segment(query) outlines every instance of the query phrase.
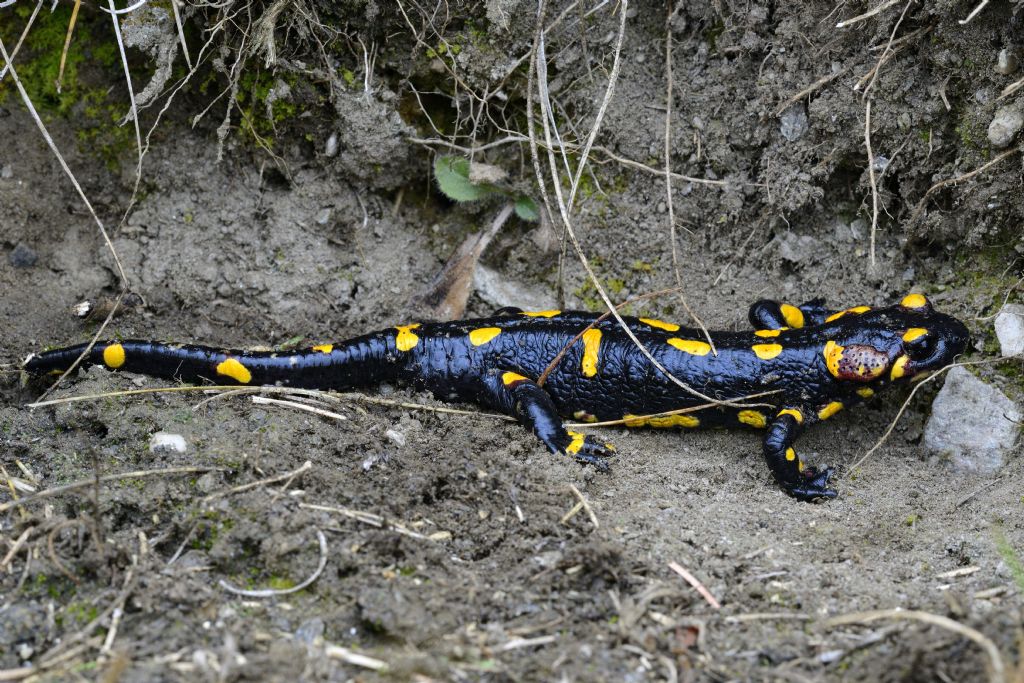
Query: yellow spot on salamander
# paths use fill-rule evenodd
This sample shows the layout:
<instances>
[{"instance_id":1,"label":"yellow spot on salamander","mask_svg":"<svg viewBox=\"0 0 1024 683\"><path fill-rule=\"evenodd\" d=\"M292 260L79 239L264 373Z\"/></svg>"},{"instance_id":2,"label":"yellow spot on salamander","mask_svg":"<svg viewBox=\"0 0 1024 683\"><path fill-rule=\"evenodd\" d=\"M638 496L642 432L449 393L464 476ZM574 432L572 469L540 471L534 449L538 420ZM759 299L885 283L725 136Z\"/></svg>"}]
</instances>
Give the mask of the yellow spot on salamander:
<instances>
[{"instance_id":1,"label":"yellow spot on salamander","mask_svg":"<svg viewBox=\"0 0 1024 683\"><path fill-rule=\"evenodd\" d=\"M246 384L250 382L252 378L250 370L244 366L241 362L234 358L227 358L216 366L216 372L220 375L226 376L231 378L242 384Z\"/></svg>"},{"instance_id":2,"label":"yellow spot on salamander","mask_svg":"<svg viewBox=\"0 0 1024 683\"><path fill-rule=\"evenodd\" d=\"M691 340L686 340L678 338L669 338L667 343L677 349L686 353L697 356L705 356L710 352L711 348L709 344L703 341Z\"/></svg>"},{"instance_id":3,"label":"yellow spot on salamander","mask_svg":"<svg viewBox=\"0 0 1024 683\"><path fill-rule=\"evenodd\" d=\"M667 331L674 332L680 329L680 326L676 324L662 321L657 319L645 318L639 318L639 321L653 327Z\"/></svg>"},{"instance_id":4,"label":"yellow spot on salamander","mask_svg":"<svg viewBox=\"0 0 1024 683\"><path fill-rule=\"evenodd\" d=\"M643 417L630 414L625 414L623 419L627 427L643 427L648 426L654 428L674 428L678 427L695 428L700 425L700 420L693 416L684 414L655 417Z\"/></svg>"},{"instance_id":5,"label":"yellow spot on salamander","mask_svg":"<svg viewBox=\"0 0 1024 683\"><path fill-rule=\"evenodd\" d=\"M765 415L759 411L746 409L741 411L737 414L737 417L740 422L756 428L766 428L767 420Z\"/></svg>"},{"instance_id":6,"label":"yellow spot on salamander","mask_svg":"<svg viewBox=\"0 0 1024 683\"><path fill-rule=\"evenodd\" d=\"M833 314L825 318L826 323L832 322L846 315L848 311L844 310Z\"/></svg>"},{"instance_id":7,"label":"yellow spot on salamander","mask_svg":"<svg viewBox=\"0 0 1024 683\"><path fill-rule=\"evenodd\" d=\"M844 408L844 406L840 401L832 401L818 412L818 417L823 420L830 417Z\"/></svg>"},{"instance_id":8,"label":"yellow spot on salamander","mask_svg":"<svg viewBox=\"0 0 1024 683\"><path fill-rule=\"evenodd\" d=\"M804 462L802 460L798 460L798 470L799 472L803 472L806 466Z\"/></svg>"},{"instance_id":9,"label":"yellow spot on salamander","mask_svg":"<svg viewBox=\"0 0 1024 683\"><path fill-rule=\"evenodd\" d=\"M902 355L897 358L892 367L890 374L891 380L896 380L903 377L905 374L905 367L909 361L909 357L906 355Z\"/></svg>"},{"instance_id":10,"label":"yellow spot on salamander","mask_svg":"<svg viewBox=\"0 0 1024 683\"><path fill-rule=\"evenodd\" d=\"M842 358L844 347L839 345L835 342L830 340L826 344L823 350L823 355L829 372L835 377L839 377L839 364Z\"/></svg>"},{"instance_id":11,"label":"yellow spot on salamander","mask_svg":"<svg viewBox=\"0 0 1024 683\"><path fill-rule=\"evenodd\" d=\"M399 351L408 351L414 348L419 343L419 337L411 331L420 327L420 323L415 323L408 325L394 327L398 332L396 339L396 346Z\"/></svg>"},{"instance_id":12,"label":"yellow spot on salamander","mask_svg":"<svg viewBox=\"0 0 1024 683\"><path fill-rule=\"evenodd\" d=\"M902 340L908 343L928 333L927 329L921 328L909 328L902 336Z\"/></svg>"},{"instance_id":13,"label":"yellow spot on salamander","mask_svg":"<svg viewBox=\"0 0 1024 683\"><path fill-rule=\"evenodd\" d=\"M757 344L750 347L760 359L767 360L777 357L784 350L781 344Z\"/></svg>"},{"instance_id":14,"label":"yellow spot on salamander","mask_svg":"<svg viewBox=\"0 0 1024 683\"><path fill-rule=\"evenodd\" d=\"M576 410L573 415L575 419L584 422L588 422L588 423L597 421L597 417L584 410Z\"/></svg>"},{"instance_id":15,"label":"yellow spot on salamander","mask_svg":"<svg viewBox=\"0 0 1024 683\"><path fill-rule=\"evenodd\" d=\"M875 393L873 389L866 387L864 387L857 390L856 393L863 398L867 399L872 397Z\"/></svg>"},{"instance_id":16,"label":"yellow spot on salamander","mask_svg":"<svg viewBox=\"0 0 1024 683\"><path fill-rule=\"evenodd\" d=\"M572 440L566 448L566 452L574 455L580 451L585 442L585 435L577 432L567 431Z\"/></svg>"},{"instance_id":17,"label":"yellow spot on salamander","mask_svg":"<svg viewBox=\"0 0 1024 683\"><path fill-rule=\"evenodd\" d=\"M499 335L503 331L499 328L495 327L488 327L484 328L480 328L470 331L469 336L470 342L475 346L480 346L489 342Z\"/></svg>"},{"instance_id":18,"label":"yellow spot on salamander","mask_svg":"<svg viewBox=\"0 0 1024 683\"><path fill-rule=\"evenodd\" d=\"M584 376L588 377L592 377L597 374L599 357L600 343L602 334L600 330L592 328L583 333L582 338L584 346L584 352L581 364L581 370Z\"/></svg>"},{"instance_id":19,"label":"yellow spot on salamander","mask_svg":"<svg viewBox=\"0 0 1024 683\"><path fill-rule=\"evenodd\" d=\"M532 317L539 317L550 318L558 315L562 312L559 310L547 310L543 311L534 311L530 312L524 311L521 314L525 316Z\"/></svg>"},{"instance_id":20,"label":"yellow spot on salamander","mask_svg":"<svg viewBox=\"0 0 1024 683\"><path fill-rule=\"evenodd\" d=\"M870 306L862 305L843 310L828 316L825 320L826 323L831 322L840 318L847 314L860 314L871 310Z\"/></svg>"},{"instance_id":21,"label":"yellow spot on salamander","mask_svg":"<svg viewBox=\"0 0 1024 683\"><path fill-rule=\"evenodd\" d=\"M528 378L517 373L511 372L506 372L502 374L502 381L505 386L509 386L523 381L528 381Z\"/></svg>"},{"instance_id":22,"label":"yellow spot on salamander","mask_svg":"<svg viewBox=\"0 0 1024 683\"><path fill-rule=\"evenodd\" d=\"M327 354L330 354L333 350L333 344L322 344L311 347L314 352L315 351Z\"/></svg>"},{"instance_id":23,"label":"yellow spot on salamander","mask_svg":"<svg viewBox=\"0 0 1024 683\"><path fill-rule=\"evenodd\" d=\"M103 360L106 366L113 369L119 368L124 364L126 357L124 347L120 344L113 344L103 349Z\"/></svg>"},{"instance_id":24,"label":"yellow spot on salamander","mask_svg":"<svg viewBox=\"0 0 1024 683\"><path fill-rule=\"evenodd\" d=\"M785 452L785 456L787 461L792 461L796 459L795 451L792 447L788 447Z\"/></svg>"},{"instance_id":25,"label":"yellow spot on salamander","mask_svg":"<svg viewBox=\"0 0 1024 683\"><path fill-rule=\"evenodd\" d=\"M756 336L766 338L776 337L780 334L782 330L768 329L763 330L756 330L754 333Z\"/></svg>"},{"instance_id":26,"label":"yellow spot on salamander","mask_svg":"<svg viewBox=\"0 0 1024 683\"><path fill-rule=\"evenodd\" d=\"M804 314L799 308L788 304L782 304L780 307L780 311L786 323L790 328L797 329L802 328L804 324Z\"/></svg>"},{"instance_id":27,"label":"yellow spot on salamander","mask_svg":"<svg viewBox=\"0 0 1024 683\"><path fill-rule=\"evenodd\" d=\"M803 423L803 415L799 410L795 409L788 408L782 410L778 413L778 417L785 415L789 415L793 417L797 423Z\"/></svg>"},{"instance_id":28,"label":"yellow spot on salamander","mask_svg":"<svg viewBox=\"0 0 1024 683\"><path fill-rule=\"evenodd\" d=\"M917 293L912 293L903 298L900 305L907 308L914 309L925 307L928 303L926 298L924 295Z\"/></svg>"}]
</instances>

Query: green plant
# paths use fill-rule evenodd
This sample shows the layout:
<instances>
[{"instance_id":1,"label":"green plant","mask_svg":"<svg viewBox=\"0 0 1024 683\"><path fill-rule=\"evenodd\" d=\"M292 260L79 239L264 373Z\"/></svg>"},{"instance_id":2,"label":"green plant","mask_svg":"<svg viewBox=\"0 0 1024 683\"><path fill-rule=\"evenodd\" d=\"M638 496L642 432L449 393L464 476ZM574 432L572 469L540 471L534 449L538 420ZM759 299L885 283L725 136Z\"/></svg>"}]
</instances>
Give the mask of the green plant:
<instances>
[{"instance_id":1,"label":"green plant","mask_svg":"<svg viewBox=\"0 0 1024 683\"><path fill-rule=\"evenodd\" d=\"M513 203L515 213L520 219L533 222L539 220L539 210L534 200L526 195L501 188L493 182L471 179L472 164L465 158L448 155L442 155L435 160L434 169L435 179L441 192L450 199L460 203L478 201L491 196L501 196Z\"/></svg>"}]
</instances>

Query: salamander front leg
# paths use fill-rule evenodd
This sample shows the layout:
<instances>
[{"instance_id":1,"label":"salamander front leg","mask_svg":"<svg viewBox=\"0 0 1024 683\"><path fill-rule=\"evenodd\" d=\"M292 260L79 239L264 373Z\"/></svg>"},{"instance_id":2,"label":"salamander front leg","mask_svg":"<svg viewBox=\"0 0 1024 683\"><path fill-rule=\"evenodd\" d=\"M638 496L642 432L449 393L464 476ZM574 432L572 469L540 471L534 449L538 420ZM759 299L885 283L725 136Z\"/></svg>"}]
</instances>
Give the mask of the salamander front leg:
<instances>
[{"instance_id":1,"label":"salamander front leg","mask_svg":"<svg viewBox=\"0 0 1024 683\"><path fill-rule=\"evenodd\" d=\"M771 300L759 300L750 307L748 314L749 322L757 329L770 329L775 330L785 328L797 329L806 326L822 324L833 312L825 307L824 298L817 298L796 306Z\"/></svg>"},{"instance_id":2,"label":"salamander front leg","mask_svg":"<svg viewBox=\"0 0 1024 683\"><path fill-rule=\"evenodd\" d=\"M793 444L804 428L805 417L803 412L796 408L788 408L781 411L768 427L763 446L765 459L778 484L790 495L800 500L811 501L817 498L834 498L838 492L827 486L834 469L830 467L818 468L805 465L796 453Z\"/></svg>"},{"instance_id":3,"label":"salamander front leg","mask_svg":"<svg viewBox=\"0 0 1024 683\"><path fill-rule=\"evenodd\" d=\"M532 380L513 372L503 372L496 382L488 382L494 394L491 398L497 407L516 417L520 423L531 429L552 453L560 455L569 455L579 462L592 465L603 472L610 469L606 457L614 455L614 447L610 444L600 442L596 437L566 430L550 396Z\"/></svg>"}]
</instances>

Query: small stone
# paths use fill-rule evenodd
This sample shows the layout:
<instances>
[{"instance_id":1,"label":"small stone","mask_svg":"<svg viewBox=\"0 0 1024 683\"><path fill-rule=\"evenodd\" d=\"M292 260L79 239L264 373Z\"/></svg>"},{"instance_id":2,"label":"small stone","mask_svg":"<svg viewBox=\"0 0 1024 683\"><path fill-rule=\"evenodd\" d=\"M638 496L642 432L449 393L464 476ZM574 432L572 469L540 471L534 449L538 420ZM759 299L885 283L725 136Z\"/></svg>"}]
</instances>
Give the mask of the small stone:
<instances>
[{"instance_id":1,"label":"small stone","mask_svg":"<svg viewBox=\"0 0 1024 683\"><path fill-rule=\"evenodd\" d=\"M944 386L933 403L932 412L925 427L923 442L925 447L934 454L950 457L953 468L959 471L991 474L998 471L1013 448L1019 432L1018 423L1022 418L1020 408L998 389L980 380L963 367L954 367L947 375Z\"/></svg>"},{"instance_id":2,"label":"small stone","mask_svg":"<svg viewBox=\"0 0 1024 683\"><path fill-rule=\"evenodd\" d=\"M13 177L13 168L11 164L4 164L0 169L0 178L5 179L9 179Z\"/></svg>"},{"instance_id":3,"label":"small stone","mask_svg":"<svg viewBox=\"0 0 1024 683\"><path fill-rule=\"evenodd\" d=\"M995 148L1004 148L1010 145L1016 135L1024 125L1024 114L1019 107L1008 105L997 110L994 117L987 130L988 139Z\"/></svg>"},{"instance_id":4,"label":"small stone","mask_svg":"<svg viewBox=\"0 0 1024 683\"><path fill-rule=\"evenodd\" d=\"M1014 73L1017 69L1019 65L1018 57L1014 51L1004 48L998 53L997 62L995 68L996 72L1003 75L1009 75Z\"/></svg>"},{"instance_id":5,"label":"small stone","mask_svg":"<svg viewBox=\"0 0 1024 683\"><path fill-rule=\"evenodd\" d=\"M315 220L317 224L322 226L327 224L329 221L332 213L330 208L325 208L318 212Z\"/></svg>"},{"instance_id":6,"label":"small stone","mask_svg":"<svg viewBox=\"0 0 1024 683\"><path fill-rule=\"evenodd\" d=\"M818 244L817 240L810 236L806 235L798 235L791 231L787 231L780 236L779 240L779 256L784 260L794 263L798 263L805 260L816 251Z\"/></svg>"},{"instance_id":7,"label":"small stone","mask_svg":"<svg viewBox=\"0 0 1024 683\"><path fill-rule=\"evenodd\" d=\"M9 254L9 261L12 266L16 268L28 268L34 266L38 259L38 255L33 249L22 243L18 243Z\"/></svg>"},{"instance_id":8,"label":"small stone","mask_svg":"<svg viewBox=\"0 0 1024 683\"><path fill-rule=\"evenodd\" d=\"M338 136L336 132L332 132L326 141L324 153L329 158L337 155L338 149Z\"/></svg>"},{"instance_id":9,"label":"small stone","mask_svg":"<svg viewBox=\"0 0 1024 683\"><path fill-rule=\"evenodd\" d=\"M792 142L797 140L803 136L808 130L808 118L806 110L803 103L798 103L791 106L784 111L780 118L780 132L788 141Z\"/></svg>"},{"instance_id":10,"label":"small stone","mask_svg":"<svg viewBox=\"0 0 1024 683\"><path fill-rule=\"evenodd\" d=\"M393 442L400 447L404 447L407 441L405 435L402 433L392 429L387 429L384 435Z\"/></svg>"},{"instance_id":11,"label":"small stone","mask_svg":"<svg viewBox=\"0 0 1024 683\"><path fill-rule=\"evenodd\" d=\"M184 437L178 434L163 432L156 432L151 437L149 445L150 452L155 454L162 453L183 453L187 452L187 445Z\"/></svg>"},{"instance_id":12,"label":"small stone","mask_svg":"<svg viewBox=\"0 0 1024 683\"><path fill-rule=\"evenodd\" d=\"M295 640L311 646L315 643L316 639L322 636L325 630L325 624L323 620L317 617L314 617L302 623L295 632Z\"/></svg>"},{"instance_id":13,"label":"small stone","mask_svg":"<svg viewBox=\"0 0 1024 683\"><path fill-rule=\"evenodd\" d=\"M1015 356L1024 355L1024 306L1017 304L1006 304L997 316L994 325L996 334L1000 344L1001 356Z\"/></svg>"},{"instance_id":14,"label":"small stone","mask_svg":"<svg viewBox=\"0 0 1024 683\"><path fill-rule=\"evenodd\" d=\"M498 271L487 267L482 264L478 264L474 276L473 284L477 294L482 300L496 308L515 306L528 310L547 310L555 307L555 301L547 289L526 284L510 279Z\"/></svg>"}]
</instances>

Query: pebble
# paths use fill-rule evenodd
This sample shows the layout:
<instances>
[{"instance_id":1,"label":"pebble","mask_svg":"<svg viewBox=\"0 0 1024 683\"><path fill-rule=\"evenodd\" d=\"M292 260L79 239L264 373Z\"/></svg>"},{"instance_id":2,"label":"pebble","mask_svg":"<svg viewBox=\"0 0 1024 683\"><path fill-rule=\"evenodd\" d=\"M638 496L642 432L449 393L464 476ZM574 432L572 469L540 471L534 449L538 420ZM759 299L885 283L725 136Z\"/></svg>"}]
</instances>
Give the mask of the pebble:
<instances>
[{"instance_id":1,"label":"pebble","mask_svg":"<svg viewBox=\"0 0 1024 683\"><path fill-rule=\"evenodd\" d=\"M1014 304L1006 304L997 316L994 325L996 334L999 341L1002 356L1013 356L1024 355L1024 305Z\"/></svg>"},{"instance_id":2,"label":"pebble","mask_svg":"<svg viewBox=\"0 0 1024 683\"><path fill-rule=\"evenodd\" d=\"M549 291L540 287L531 286L511 279L498 271L487 267L482 264L478 264L474 276L474 286L476 293L482 300L496 308L511 306L521 307L525 310L547 310L555 307L555 302Z\"/></svg>"},{"instance_id":3,"label":"pebble","mask_svg":"<svg viewBox=\"0 0 1024 683\"><path fill-rule=\"evenodd\" d=\"M1024 125L1024 113L1018 106L1008 105L997 110L994 117L987 130L988 139L995 148L1004 148L1010 145L1014 138Z\"/></svg>"},{"instance_id":4,"label":"pebble","mask_svg":"<svg viewBox=\"0 0 1024 683\"><path fill-rule=\"evenodd\" d=\"M808 130L808 118L806 110L803 103L796 103L785 110L780 117L780 132L788 141L792 142L797 140L803 136Z\"/></svg>"},{"instance_id":5,"label":"pebble","mask_svg":"<svg viewBox=\"0 0 1024 683\"><path fill-rule=\"evenodd\" d=\"M332 132L326 142L324 153L326 157L333 157L337 155L338 149L338 136L336 132Z\"/></svg>"},{"instance_id":6,"label":"pebble","mask_svg":"<svg viewBox=\"0 0 1024 683\"><path fill-rule=\"evenodd\" d=\"M9 179L13 177L13 168L11 164L4 164L0 169L0 178Z\"/></svg>"},{"instance_id":7,"label":"pebble","mask_svg":"<svg viewBox=\"0 0 1024 683\"><path fill-rule=\"evenodd\" d=\"M149 445L150 452L155 454L160 453L183 453L187 452L187 445L184 437L178 434L163 432L156 432L151 437Z\"/></svg>"},{"instance_id":8,"label":"pebble","mask_svg":"<svg viewBox=\"0 0 1024 683\"><path fill-rule=\"evenodd\" d=\"M934 454L949 457L954 470L991 474L998 471L1013 448L1019 433L1018 423L1022 418L1020 408L998 389L984 382L962 367L955 367L946 375L945 384L933 402L932 413L925 427L923 441L925 447Z\"/></svg>"},{"instance_id":9,"label":"pebble","mask_svg":"<svg viewBox=\"0 0 1024 683\"><path fill-rule=\"evenodd\" d=\"M997 62L995 68L996 72L1003 75L1009 75L1014 73L1017 69L1019 65L1018 58L1014 51L1004 48L998 53Z\"/></svg>"},{"instance_id":10,"label":"pebble","mask_svg":"<svg viewBox=\"0 0 1024 683\"><path fill-rule=\"evenodd\" d=\"M404 447L407 441L405 435L402 433L392 429L387 429L384 435L393 442L400 447Z\"/></svg>"},{"instance_id":11,"label":"pebble","mask_svg":"<svg viewBox=\"0 0 1024 683\"><path fill-rule=\"evenodd\" d=\"M18 243L9 254L9 261L12 266L16 268L28 268L34 266L38 259L38 255L33 249L22 243Z\"/></svg>"},{"instance_id":12,"label":"pebble","mask_svg":"<svg viewBox=\"0 0 1024 683\"><path fill-rule=\"evenodd\" d=\"M808 235L798 235L791 231L787 231L779 237L779 243L778 252L780 257L785 260L794 263L798 263L805 260L811 255L817 252L820 245L816 239Z\"/></svg>"}]
</instances>

